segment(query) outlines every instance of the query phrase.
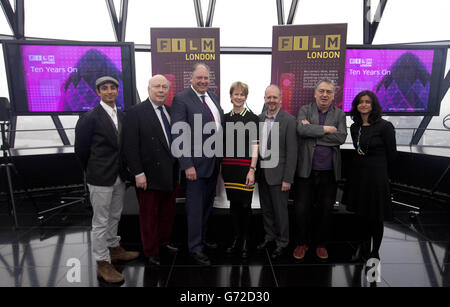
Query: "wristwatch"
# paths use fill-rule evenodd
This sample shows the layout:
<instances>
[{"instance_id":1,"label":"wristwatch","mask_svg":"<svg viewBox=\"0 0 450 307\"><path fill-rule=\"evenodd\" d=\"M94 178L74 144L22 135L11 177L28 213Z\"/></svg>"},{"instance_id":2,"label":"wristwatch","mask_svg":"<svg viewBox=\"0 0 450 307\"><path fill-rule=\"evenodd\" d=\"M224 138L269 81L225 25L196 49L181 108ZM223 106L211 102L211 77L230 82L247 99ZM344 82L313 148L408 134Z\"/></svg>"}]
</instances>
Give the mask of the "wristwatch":
<instances>
[{"instance_id":1,"label":"wristwatch","mask_svg":"<svg viewBox=\"0 0 450 307\"><path fill-rule=\"evenodd\" d=\"M250 166L249 168L255 171L256 171L256 167Z\"/></svg>"}]
</instances>

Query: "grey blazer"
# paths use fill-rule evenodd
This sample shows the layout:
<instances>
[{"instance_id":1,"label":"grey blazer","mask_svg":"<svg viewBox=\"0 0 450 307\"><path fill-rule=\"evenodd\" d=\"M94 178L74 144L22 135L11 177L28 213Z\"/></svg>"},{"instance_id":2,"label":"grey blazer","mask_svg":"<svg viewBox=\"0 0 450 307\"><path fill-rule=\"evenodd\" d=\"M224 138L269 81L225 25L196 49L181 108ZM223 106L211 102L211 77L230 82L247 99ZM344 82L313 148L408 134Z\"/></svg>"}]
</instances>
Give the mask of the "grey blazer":
<instances>
[{"instance_id":1,"label":"grey blazer","mask_svg":"<svg viewBox=\"0 0 450 307\"><path fill-rule=\"evenodd\" d=\"M269 185L280 185L284 182L292 184L294 182L294 178L297 160L297 146L296 124L295 117L285 112L284 110L280 109L274 122L279 122L279 158L277 166L272 168L261 168L261 172L264 172L266 180ZM264 122L266 112L259 115L260 122ZM271 148L270 137L268 147Z\"/></svg>"},{"instance_id":2,"label":"grey blazer","mask_svg":"<svg viewBox=\"0 0 450 307\"><path fill-rule=\"evenodd\" d=\"M304 178L308 178L311 173L314 150L316 145L329 146L333 147L333 167L336 180L341 179L341 156L339 146L345 142L347 135L346 117L344 112L332 105L329 110L324 125L329 126L333 126L337 128L337 132L330 134L324 134L323 127L319 122L318 108L316 102L311 103L311 104L303 106L299 111L297 118L297 132L300 137L297 168L297 176ZM301 124L304 119L308 120L310 124L305 125Z\"/></svg>"}]
</instances>

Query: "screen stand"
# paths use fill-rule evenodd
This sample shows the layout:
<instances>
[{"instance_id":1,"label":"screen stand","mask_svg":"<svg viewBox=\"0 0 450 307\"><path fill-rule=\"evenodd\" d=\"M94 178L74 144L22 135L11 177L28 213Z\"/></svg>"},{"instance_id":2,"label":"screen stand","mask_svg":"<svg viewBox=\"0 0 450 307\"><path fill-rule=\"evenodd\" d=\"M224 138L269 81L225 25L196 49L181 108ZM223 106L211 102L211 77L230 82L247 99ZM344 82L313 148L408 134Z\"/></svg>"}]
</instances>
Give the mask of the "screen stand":
<instances>
[{"instance_id":1,"label":"screen stand","mask_svg":"<svg viewBox=\"0 0 450 307\"><path fill-rule=\"evenodd\" d=\"M86 177L83 172L83 192L82 196L76 197L70 197L68 196L59 198L59 205L55 207L37 212L38 218L37 216L40 226L40 238L41 240L45 239L44 228L46 222L55 216L57 212L55 214L45 217L46 214L59 210L66 208L66 207L78 204L82 204L89 208L89 192L87 186ZM63 219L67 218L66 215Z\"/></svg>"},{"instance_id":2,"label":"screen stand","mask_svg":"<svg viewBox=\"0 0 450 307\"><path fill-rule=\"evenodd\" d=\"M20 175L17 170L12 160L10 150L10 146L6 137L7 126L9 126L9 122L5 121L0 122L0 126L2 142L1 149L3 153L3 157L0 166L1 169L5 169L6 177L8 199L10 203L10 213L13 217L14 221L14 229L17 229L19 227L16 206L14 191L12 182L11 171L15 171L14 172L17 178L21 179ZM27 197L29 198L32 204L37 212L37 206L34 200L29 193L27 188L22 180L21 180L23 188Z\"/></svg>"}]
</instances>

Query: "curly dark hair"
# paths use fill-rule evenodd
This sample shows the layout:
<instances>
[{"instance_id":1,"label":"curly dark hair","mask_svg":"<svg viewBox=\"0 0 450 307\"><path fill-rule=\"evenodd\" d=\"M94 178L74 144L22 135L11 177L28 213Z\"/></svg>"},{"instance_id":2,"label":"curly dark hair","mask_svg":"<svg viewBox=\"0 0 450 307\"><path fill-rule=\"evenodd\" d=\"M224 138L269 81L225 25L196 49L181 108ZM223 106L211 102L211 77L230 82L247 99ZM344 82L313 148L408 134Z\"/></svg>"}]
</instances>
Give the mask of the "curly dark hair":
<instances>
[{"instance_id":1,"label":"curly dark hair","mask_svg":"<svg viewBox=\"0 0 450 307\"><path fill-rule=\"evenodd\" d=\"M372 108L372 110L369 116L368 120L371 125L380 119L381 119L382 113L382 109L377 96L376 95L376 94L369 90L365 90L357 94L352 103L352 108L350 112L350 115L353 121L358 125L362 125L362 119L357 107L360 102L360 99L364 96L369 96L371 100Z\"/></svg>"}]
</instances>

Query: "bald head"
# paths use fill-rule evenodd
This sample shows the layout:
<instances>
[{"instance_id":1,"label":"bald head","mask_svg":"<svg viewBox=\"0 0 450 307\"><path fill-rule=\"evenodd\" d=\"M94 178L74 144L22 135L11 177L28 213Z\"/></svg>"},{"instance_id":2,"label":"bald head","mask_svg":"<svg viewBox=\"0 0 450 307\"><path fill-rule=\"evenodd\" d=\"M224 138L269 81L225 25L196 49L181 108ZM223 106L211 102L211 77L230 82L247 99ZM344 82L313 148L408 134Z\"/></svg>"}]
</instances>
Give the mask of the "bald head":
<instances>
[{"instance_id":1,"label":"bald head","mask_svg":"<svg viewBox=\"0 0 450 307\"><path fill-rule=\"evenodd\" d=\"M159 75L155 75L149 80L148 91L150 100L157 105L160 106L164 103L168 95L169 91L169 83L167 79L162 75L158 74Z\"/></svg>"},{"instance_id":2,"label":"bald head","mask_svg":"<svg viewBox=\"0 0 450 307\"><path fill-rule=\"evenodd\" d=\"M265 95L264 97L266 106L267 107L268 115L272 115L276 113L277 113L281 106L281 91L280 89L277 85L273 84L266 88Z\"/></svg>"}]
</instances>

